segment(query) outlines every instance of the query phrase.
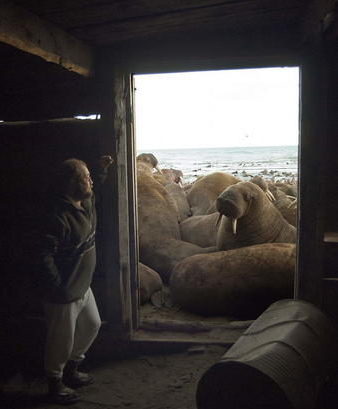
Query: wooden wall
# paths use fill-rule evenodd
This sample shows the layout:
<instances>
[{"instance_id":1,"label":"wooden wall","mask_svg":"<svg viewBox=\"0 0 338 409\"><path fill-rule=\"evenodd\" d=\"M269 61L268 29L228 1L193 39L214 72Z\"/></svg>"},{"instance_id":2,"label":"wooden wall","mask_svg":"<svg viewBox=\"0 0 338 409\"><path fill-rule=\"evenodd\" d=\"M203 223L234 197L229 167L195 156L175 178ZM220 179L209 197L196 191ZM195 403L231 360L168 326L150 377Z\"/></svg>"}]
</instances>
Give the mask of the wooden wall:
<instances>
[{"instance_id":1,"label":"wooden wall","mask_svg":"<svg viewBox=\"0 0 338 409\"><path fill-rule=\"evenodd\" d=\"M0 98L0 119L13 122L13 124L0 124L0 139L3 147L1 151L3 175L7 200L2 202L4 224L11 225L13 240L6 240L8 251L7 263L15 259L16 247L11 245L24 226L35 222L39 200L34 199L39 195L43 197L48 180L48 169L59 161L69 157L78 157L85 160L91 167L101 154L111 154L115 160L115 164L107 181L100 211L101 215L102 245L98 247L98 260L97 269L103 272L105 283L97 290L101 292L103 319L107 317L116 334L120 334L130 327L129 318L129 276L129 269L125 254L129 246L129 238L123 233L128 232L128 196L133 191L126 187L131 167L126 160L126 150L132 146L126 134L130 129L130 115L126 119L126 107L131 108L126 99L129 95L129 75L123 76L114 72L111 59L104 55L98 64L95 78L82 78L59 67L45 62L37 57L0 45L0 55L5 55L6 59L0 61L0 66L3 70L0 80L2 91ZM101 119L97 121L61 120L65 118L72 118L76 115L88 115L100 113ZM7 213L23 215L12 223ZM127 291L127 296L121 292L121 287ZM15 165L18 157L19 164Z\"/></svg>"},{"instance_id":2,"label":"wooden wall","mask_svg":"<svg viewBox=\"0 0 338 409\"><path fill-rule=\"evenodd\" d=\"M42 223L41 217L50 186L50 177L55 167L63 160L73 157L83 160L95 171L99 156L102 141L100 132L102 127L100 120L82 120L70 119L39 122L0 124L1 154L0 168L2 185L2 196L0 213L2 230L6 232L6 263L8 267L4 269L9 280L14 286L8 286L5 294L9 295L8 289L13 287L13 290L20 288L20 280L27 278L29 274L28 267L30 258L29 249L30 233ZM100 243L105 230L102 221L102 215L99 213L98 244L98 253L101 249ZM103 273L102 268L102 263L98 263L96 277L99 281ZM98 299L100 306L104 309L103 296ZM36 302L31 303L33 308L37 307ZM13 301L15 297L12 293Z\"/></svg>"},{"instance_id":3,"label":"wooden wall","mask_svg":"<svg viewBox=\"0 0 338 409\"><path fill-rule=\"evenodd\" d=\"M338 320L338 218L338 121L338 83L337 79L338 65L338 53L337 42L328 42L327 44L329 85L328 90L328 109L327 136L325 140L325 152L323 159L325 166L325 171L322 176L322 185L324 198L323 209L323 214L324 232L329 233L336 233L335 239L331 242L326 240L331 240L335 236L326 234L326 239L322 246L324 246L323 257L323 304L325 309Z\"/></svg>"},{"instance_id":4,"label":"wooden wall","mask_svg":"<svg viewBox=\"0 0 338 409\"><path fill-rule=\"evenodd\" d=\"M326 166L326 171L323 177L323 181L325 196L325 227L326 231L338 231L338 219L337 215L338 203L338 175L337 171L338 165L337 155L338 149L338 83L337 79L338 65L338 48L333 45L327 49L329 66L328 67L329 84L328 91L328 105L329 109L328 114L328 128L327 137L325 141L325 155L324 159Z\"/></svg>"},{"instance_id":5,"label":"wooden wall","mask_svg":"<svg viewBox=\"0 0 338 409\"><path fill-rule=\"evenodd\" d=\"M0 43L0 86L1 90L0 99L0 120L11 121L18 121L39 120L59 118L71 118L75 115L86 114L94 114L100 112L101 102L100 95L105 94L106 88L100 85L96 79L82 77L55 64L46 62L40 58Z\"/></svg>"},{"instance_id":6,"label":"wooden wall","mask_svg":"<svg viewBox=\"0 0 338 409\"><path fill-rule=\"evenodd\" d=\"M115 269L120 275L115 283L119 288L110 293L110 298L117 298L115 305L122 322L129 319L121 316L128 313L129 306L124 297L129 288L125 272L129 269L124 249L130 245L125 234L129 221L126 211L130 203L128 197L133 195L126 183L131 181L130 174L132 167L126 163L128 146L131 134L128 129L132 118L128 117L129 91L127 78L130 73L162 72L292 65L300 65L304 72L302 110L306 120L303 124L301 158L302 162L301 175L303 182L301 187L302 205L299 263L301 273L298 282L303 288L298 296L322 304L322 275L326 274L324 265L326 258L322 234L325 229L336 229L338 218L334 211L338 203L336 185L334 178L337 168L335 157L336 148L337 110L337 57L332 43L325 52L330 69L326 72L317 45L308 45L306 49L297 40L296 27L280 27L274 32L266 32L258 27L249 37L244 31L228 38L221 32L195 34L181 38L161 36L150 41L126 41L111 48L97 50L96 78L84 79L32 57L7 48L3 50L11 64L2 64L4 72L0 79L2 90L0 109L0 119L18 121L70 117L76 114L103 114L102 121L84 122L42 122L26 125L0 126L0 135L3 144L1 170L8 202L13 204L9 210L1 211L3 225L9 225L14 216L19 215L21 220L14 232L14 240L23 225L36 216L36 199L49 179L45 165L51 166L59 160L72 156L79 156L91 165L100 153L110 153L119 158L110 186L105 208L105 220L109 220L107 247L104 253L104 258L111 256L109 250L116 242L120 248L114 254L116 265L110 268L110 273ZM334 265L336 257L330 255ZM118 220L122 213L124 221ZM26 209L31 216L26 218ZM17 72L12 79L11 72ZM114 185L118 194L114 195Z\"/></svg>"}]
</instances>

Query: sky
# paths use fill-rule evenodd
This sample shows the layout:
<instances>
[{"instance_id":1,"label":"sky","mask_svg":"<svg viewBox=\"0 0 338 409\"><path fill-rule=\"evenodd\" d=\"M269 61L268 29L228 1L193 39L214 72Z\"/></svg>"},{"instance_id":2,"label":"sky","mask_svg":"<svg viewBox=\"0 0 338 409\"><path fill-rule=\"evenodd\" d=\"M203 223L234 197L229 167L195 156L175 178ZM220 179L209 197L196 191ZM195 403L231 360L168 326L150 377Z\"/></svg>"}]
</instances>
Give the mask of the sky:
<instances>
[{"instance_id":1,"label":"sky","mask_svg":"<svg viewBox=\"0 0 338 409\"><path fill-rule=\"evenodd\" d=\"M299 69L295 67L250 69L159 74L135 75L135 104L136 150L189 148L228 147L298 145L299 97Z\"/></svg>"}]
</instances>

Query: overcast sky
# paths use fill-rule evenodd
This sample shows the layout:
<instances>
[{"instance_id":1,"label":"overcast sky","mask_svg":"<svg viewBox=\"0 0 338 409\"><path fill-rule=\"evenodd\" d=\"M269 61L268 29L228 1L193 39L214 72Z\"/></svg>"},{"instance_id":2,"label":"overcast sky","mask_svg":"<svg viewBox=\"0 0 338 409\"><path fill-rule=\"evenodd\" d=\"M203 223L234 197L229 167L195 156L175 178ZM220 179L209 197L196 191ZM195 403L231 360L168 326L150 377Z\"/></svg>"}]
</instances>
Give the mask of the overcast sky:
<instances>
[{"instance_id":1,"label":"overcast sky","mask_svg":"<svg viewBox=\"0 0 338 409\"><path fill-rule=\"evenodd\" d=\"M251 69L146 75L135 75L136 144L137 150L183 148L225 147L293 145L298 145L299 78L299 69L290 67L286 68Z\"/></svg>"}]
</instances>

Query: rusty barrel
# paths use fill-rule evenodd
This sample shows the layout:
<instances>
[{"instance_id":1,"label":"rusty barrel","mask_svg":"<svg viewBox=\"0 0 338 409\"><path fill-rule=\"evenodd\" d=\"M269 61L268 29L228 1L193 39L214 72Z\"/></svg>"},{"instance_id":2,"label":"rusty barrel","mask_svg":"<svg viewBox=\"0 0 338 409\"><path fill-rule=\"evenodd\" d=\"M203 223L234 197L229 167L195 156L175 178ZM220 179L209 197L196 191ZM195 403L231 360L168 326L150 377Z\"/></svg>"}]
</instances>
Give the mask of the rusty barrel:
<instances>
[{"instance_id":1,"label":"rusty barrel","mask_svg":"<svg viewBox=\"0 0 338 409\"><path fill-rule=\"evenodd\" d=\"M272 305L257 318L220 360L206 371L201 378L197 386L196 401L198 409L247 409L251 408L278 409L314 409L319 391L329 374L336 369L337 363L338 335L336 326L322 311L310 303L298 300L280 300Z\"/></svg>"}]
</instances>

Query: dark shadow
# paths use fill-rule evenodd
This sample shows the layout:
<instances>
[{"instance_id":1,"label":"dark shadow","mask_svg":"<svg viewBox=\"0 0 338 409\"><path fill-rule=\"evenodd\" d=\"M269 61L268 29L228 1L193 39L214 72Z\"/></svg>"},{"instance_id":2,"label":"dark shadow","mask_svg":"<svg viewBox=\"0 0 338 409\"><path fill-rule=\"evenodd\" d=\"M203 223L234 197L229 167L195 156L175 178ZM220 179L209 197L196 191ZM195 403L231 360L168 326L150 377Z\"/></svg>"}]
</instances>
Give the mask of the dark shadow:
<instances>
[{"instance_id":1,"label":"dark shadow","mask_svg":"<svg viewBox=\"0 0 338 409\"><path fill-rule=\"evenodd\" d=\"M1 395L1 404L3 408L10 409L17 409L40 408L45 408L48 403L48 398L46 393L36 394L32 394L21 392L6 392Z\"/></svg>"}]
</instances>

